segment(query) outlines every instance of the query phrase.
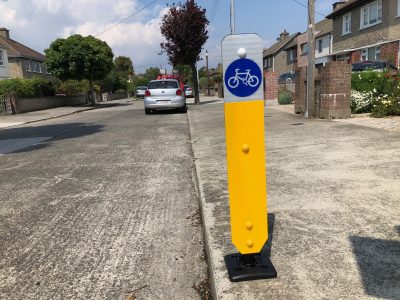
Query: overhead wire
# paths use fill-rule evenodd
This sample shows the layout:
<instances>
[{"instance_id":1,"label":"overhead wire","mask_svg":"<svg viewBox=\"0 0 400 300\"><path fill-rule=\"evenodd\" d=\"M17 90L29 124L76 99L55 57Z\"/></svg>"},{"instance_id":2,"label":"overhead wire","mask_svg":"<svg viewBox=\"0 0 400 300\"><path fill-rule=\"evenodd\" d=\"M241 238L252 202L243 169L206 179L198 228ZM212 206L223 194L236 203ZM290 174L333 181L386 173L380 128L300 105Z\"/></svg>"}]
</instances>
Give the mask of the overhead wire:
<instances>
[{"instance_id":1,"label":"overhead wire","mask_svg":"<svg viewBox=\"0 0 400 300\"><path fill-rule=\"evenodd\" d=\"M308 5L305 4L297 0L291 0L298 4L308 9ZM315 13L320 15L324 17L325 17L327 16L317 11Z\"/></svg>"},{"instance_id":2,"label":"overhead wire","mask_svg":"<svg viewBox=\"0 0 400 300\"><path fill-rule=\"evenodd\" d=\"M141 12L145 9L149 7L159 0L154 0L149 3L134 13L125 18L117 23L104 30L96 35L94 36L97 37L110 30L126 21L131 18L135 16Z\"/></svg>"}]
</instances>

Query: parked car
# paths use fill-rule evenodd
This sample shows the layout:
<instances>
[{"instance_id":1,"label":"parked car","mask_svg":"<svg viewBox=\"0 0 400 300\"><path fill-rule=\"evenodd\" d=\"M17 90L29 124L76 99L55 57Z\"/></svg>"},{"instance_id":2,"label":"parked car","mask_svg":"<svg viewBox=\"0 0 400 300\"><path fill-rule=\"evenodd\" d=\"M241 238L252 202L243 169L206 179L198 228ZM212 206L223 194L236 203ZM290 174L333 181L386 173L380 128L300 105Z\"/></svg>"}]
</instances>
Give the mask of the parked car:
<instances>
[{"instance_id":1,"label":"parked car","mask_svg":"<svg viewBox=\"0 0 400 300\"><path fill-rule=\"evenodd\" d=\"M136 88L136 97L140 98L144 98L145 94L145 92L147 89L147 87L145 86L140 86Z\"/></svg>"},{"instance_id":2,"label":"parked car","mask_svg":"<svg viewBox=\"0 0 400 300\"><path fill-rule=\"evenodd\" d=\"M193 98L194 96L192 87L189 85L184 85L185 95L188 98Z\"/></svg>"},{"instance_id":3,"label":"parked car","mask_svg":"<svg viewBox=\"0 0 400 300\"><path fill-rule=\"evenodd\" d=\"M145 92L144 103L145 113L148 114L154 110L177 109L182 112L186 112L187 110L185 93L180 87L179 81L174 79L166 79L164 80L156 80L150 81L148 88Z\"/></svg>"},{"instance_id":4,"label":"parked car","mask_svg":"<svg viewBox=\"0 0 400 300\"><path fill-rule=\"evenodd\" d=\"M294 74L296 73L289 72L287 73L281 74L278 79L278 83L282 84L287 83L294 83L296 75Z\"/></svg>"},{"instance_id":5,"label":"parked car","mask_svg":"<svg viewBox=\"0 0 400 300\"><path fill-rule=\"evenodd\" d=\"M370 70L373 71L381 72L386 70L391 71L398 71L398 68L393 64L387 61L383 60L377 60L373 61L365 61L359 62L352 64L352 72L361 72Z\"/></svg>"}]
</instances>

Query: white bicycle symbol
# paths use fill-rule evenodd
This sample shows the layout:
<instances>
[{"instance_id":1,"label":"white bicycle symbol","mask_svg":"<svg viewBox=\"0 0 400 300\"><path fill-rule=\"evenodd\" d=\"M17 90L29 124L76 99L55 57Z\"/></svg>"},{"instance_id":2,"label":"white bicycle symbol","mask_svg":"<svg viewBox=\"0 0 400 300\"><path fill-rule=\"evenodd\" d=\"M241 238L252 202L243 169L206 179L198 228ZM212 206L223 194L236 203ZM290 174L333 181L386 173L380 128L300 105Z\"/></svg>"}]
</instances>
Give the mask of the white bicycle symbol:
<instances>
[{"instance_id":1,"label":"white bicycle symbol","mask_svg":"<svg viewBox=\"0 0 400 300\"><path fill-rule=\"evenodd\" d=\"M259 82L259 78L257 76L253 75L250 74L251 69L247 69L246 72L240 72L239 73L240 69L235 69L236 73L235 76L230 77L227 83L229 87L233 89L237 88L240 82L241 81L244 85L252 87L254 87L258 86Z\"/></svg>"}]
</instances>

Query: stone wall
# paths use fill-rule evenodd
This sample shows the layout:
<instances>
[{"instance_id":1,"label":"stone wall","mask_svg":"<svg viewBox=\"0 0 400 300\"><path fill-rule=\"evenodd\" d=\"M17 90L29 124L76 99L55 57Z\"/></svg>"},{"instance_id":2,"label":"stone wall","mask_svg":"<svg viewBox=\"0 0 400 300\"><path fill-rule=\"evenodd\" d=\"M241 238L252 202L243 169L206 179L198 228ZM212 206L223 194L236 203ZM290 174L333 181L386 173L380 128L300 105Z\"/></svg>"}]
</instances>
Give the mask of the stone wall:
<instances>
[{"instance_id":1,"label":"stone wall","mask_svg":"<svg viewBox=\"0 0 400 300\"><path fill-rule=\"evenodd\" d=\"M278 75L276 72L264 71L264 99L267 100L276 100L278 97Z\"/></svg>"},{"instance_id":2,"label":"stone wall","mask_svg":"<svg viewBox=\"0 0 400 300\"><path fill-rule=\"evenodd\" d=\"M350 104L351 82L351 66L345 62L329 62L323 67L316 71L316 88L315 101L312 109L314 117L322 118L350 118L351 116ZM296 73L295 111L297 113L303 114L305 111L306 90L307 78L306 68L300 68Z\"/></svg>"},{"instance_id":3,"label":"stone wall","mask_svg":"<svg viewBox=\"0 0 400 300\"><path fill-rule=\"evenodd\" d=\"M58 107L79 105L86 104L86 96L56 96L52 97L37 98L19 99L15 99L15 109L16 113L23 113L53 108Z\"/></svg>"}]
</instances>

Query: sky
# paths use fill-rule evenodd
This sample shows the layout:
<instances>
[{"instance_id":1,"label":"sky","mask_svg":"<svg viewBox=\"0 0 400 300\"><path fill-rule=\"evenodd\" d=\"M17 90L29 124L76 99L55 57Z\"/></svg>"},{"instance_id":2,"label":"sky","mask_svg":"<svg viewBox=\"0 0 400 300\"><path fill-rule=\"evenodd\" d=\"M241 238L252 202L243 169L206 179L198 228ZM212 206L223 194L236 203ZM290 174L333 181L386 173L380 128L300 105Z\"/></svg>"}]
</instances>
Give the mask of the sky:
<instances>
[{"instance_id":1,"label":"sky","mask_svg":"<svg viewBox=\"0 0 400 300\"><path fill-rule=\"evenodd\" d=\"M65 38L72 34L92 35L107 42L112 49L115 56L123 55L131 57L136 72L141 72L150 67L168 67L168 60L165 54L160 56L161 49L159 44L164 40L159 30L162 17L168 10L167 5L180 0L115 0L111 1L99 0L0 0L0 27L5 27L9 29L11 38L42 53L56 38ZM275 42L280 33L285 29L290 33L303 32L307 29L307 0L235 0L236 33L256 33L264 40L264 47L268 47ZM201 55L202 60L197 64L201 67L205 64L205 48L209 54L209 66L214 68L221 60L220 45L224 37L230 33L230 0L197 0L198 5L206 9L206 13L209 20L209 38ZM316 0L316 20L320 22L332 9L332 4L338 0Z\"/></svg>"}]
</instances>

